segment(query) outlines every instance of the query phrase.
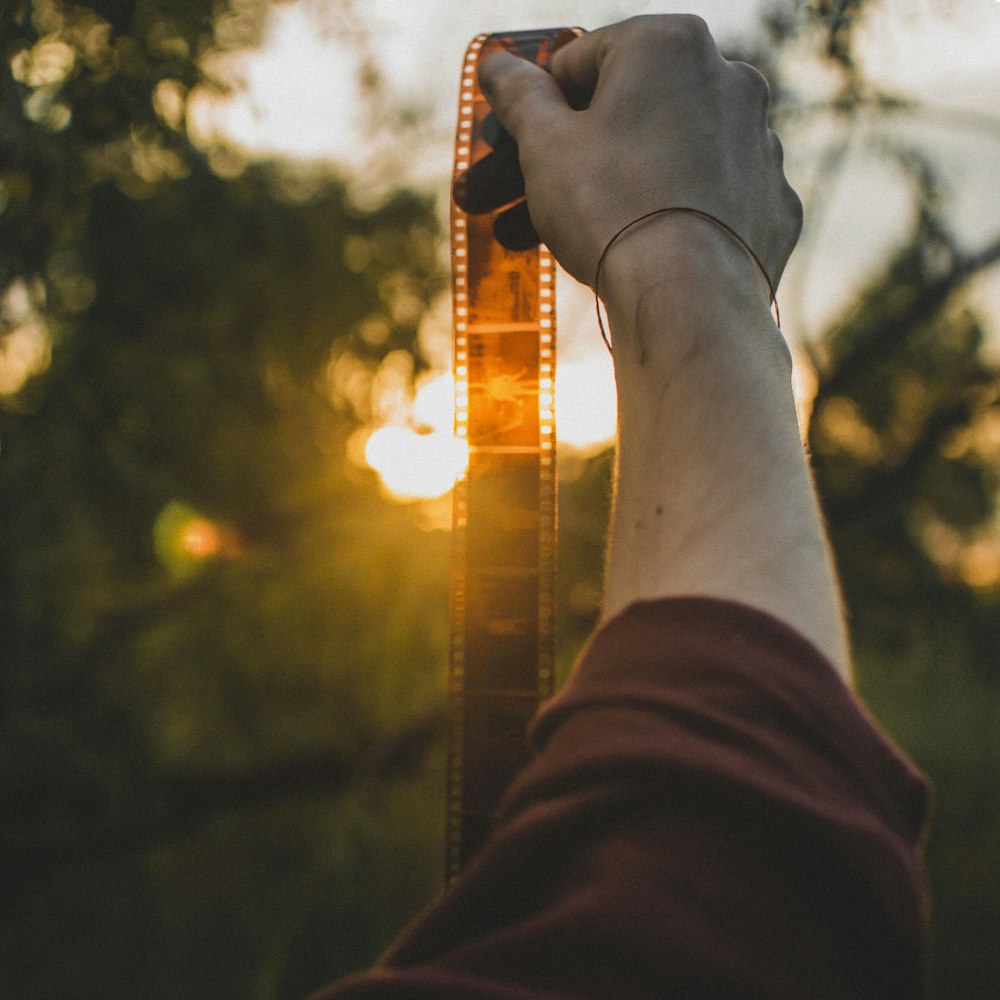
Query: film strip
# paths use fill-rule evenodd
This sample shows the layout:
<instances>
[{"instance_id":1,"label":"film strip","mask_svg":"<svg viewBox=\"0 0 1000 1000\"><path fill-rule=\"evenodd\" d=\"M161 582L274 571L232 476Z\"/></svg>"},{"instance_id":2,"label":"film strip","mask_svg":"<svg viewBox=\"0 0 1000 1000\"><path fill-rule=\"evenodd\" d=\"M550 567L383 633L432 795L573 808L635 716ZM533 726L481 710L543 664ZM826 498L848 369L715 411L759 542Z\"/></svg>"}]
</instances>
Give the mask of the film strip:
<instances>
[{"instance_id":1,"label":"film strip","mask_svg":"<svg viewBox=\"0 0 1000 1000\"><path fill-rule=\"evenodd\" d=\"M478 61L501 47L545 67L555 49L581 32L577 28L477 36L469 45L463 64L454 166L455 192L462 192L472 169L504 204L471 205L460 196L452 201L451 234L456 405L455 434L468 443L469 464L454 493L447 810L447 873L452 878L486 840L502 795L528 756L527 728L541 701L552 693L554 678L554 608L556 517L555 358L555 265L547 249L538 245L528 218L514 144L500 128L477 84ZM493 170L504 153L512 169Z\"/></svg>"}]
</instances>

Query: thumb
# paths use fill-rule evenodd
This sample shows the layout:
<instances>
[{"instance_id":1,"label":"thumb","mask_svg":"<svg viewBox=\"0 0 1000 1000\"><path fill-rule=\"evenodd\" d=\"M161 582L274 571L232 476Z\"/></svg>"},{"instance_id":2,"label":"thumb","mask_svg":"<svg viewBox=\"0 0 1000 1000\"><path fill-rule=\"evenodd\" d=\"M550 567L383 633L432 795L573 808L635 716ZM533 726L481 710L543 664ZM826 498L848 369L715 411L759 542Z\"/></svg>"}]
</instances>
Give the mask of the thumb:
<instances>
[{"instance_id":1,"label":"thumb","mask_svg":"<svg viewBox=\"0 0 1000 1000\"><path fill-rule=\"evenodd\" d=\"M548 72L522 58L502 50L489 55L481 64L479 70L480 87L506 130L519 142L529 122L535 128L544 128L570 108L558 84Z\"/></svg>"}]
</instances>

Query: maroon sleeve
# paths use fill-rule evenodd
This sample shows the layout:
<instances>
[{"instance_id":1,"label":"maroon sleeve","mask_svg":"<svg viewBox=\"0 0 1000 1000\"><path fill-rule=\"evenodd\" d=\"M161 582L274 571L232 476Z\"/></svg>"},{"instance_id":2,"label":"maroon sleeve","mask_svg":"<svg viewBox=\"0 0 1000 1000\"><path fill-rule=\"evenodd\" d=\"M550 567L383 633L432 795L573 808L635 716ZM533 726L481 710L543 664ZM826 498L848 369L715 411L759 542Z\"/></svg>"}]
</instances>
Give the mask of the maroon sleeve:
<instances>
[{"instance_id":1,"label":"maroon sleeve","mask_svg":"<svg viewBox=\"0 0 1000 1000\"><path fill-rule=\"evenodd\" d=\"M767 615L739 605L692 597L635 604L595 635L562 693L542 710L533 729L538 754L512 788L495 835L451 888L399 941L378 968L321 993L323 1000L414 998L441 1000L636 1000L915 999L922 995L925 923L919 848L928 798L924 781L879 732L826 660L798 634Z\"/></svg>"}]
</instances>

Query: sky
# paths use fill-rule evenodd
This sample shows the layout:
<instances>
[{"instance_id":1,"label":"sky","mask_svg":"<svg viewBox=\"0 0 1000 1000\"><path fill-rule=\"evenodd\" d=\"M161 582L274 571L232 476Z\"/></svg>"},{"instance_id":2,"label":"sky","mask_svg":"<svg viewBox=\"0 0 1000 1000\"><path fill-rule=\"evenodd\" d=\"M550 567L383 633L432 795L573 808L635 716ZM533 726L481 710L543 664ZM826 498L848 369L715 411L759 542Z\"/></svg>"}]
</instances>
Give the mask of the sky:
<instances>
[{"instance_id":1,"label":"sky","mask_svg":"<svg viewBox=\"0 0 1000 1000\"><path fill-rule=\"evenodd\" d=\"M446 213L459 72L467 43L476 33L566 25L594 28L629 16L678 10L651 0L599 0L595 2L496 0L357 0L355 21L346 20L331 0L298 0L273 6L261 50L227 57L242 83L224 104L194 100L190 113L197 132L223 134L248 149L334 162L354 174L357 200L376 200L393 185L412 184L440 192L442 213ZM1000 123L988 130L970 127L963 116L975 113L1000 117L1000 0L883 0L870 6L857 29L856 51L869 77L882 87L939 109L936 117L897 124L893 137L934 149L951 189L950 212L963 245L973 250L1000 235ZM878 129L862 120L852 138L845 167L834 184L817 184L816 167L835 136L824 127L783 138L788 177L806 202L806 229L802 245L786 271L779 294L786 335L792 343L813 338L907 231L912 216L901 175L873 151ZM593 301L589 292L562 275L559 282L559 358L568 376L573 365L585 381L611 382L610 368L593 319ZM706 19L723 51L730 42L756 36L762 3L757 0L690 0L685 9ZM973 288L973 303L992 318L1000 346L1000 268L996 267ZM374 57L381 76L380 103L373 102L358 85L358 67L365 57ZM814 63L804 60L791 67L796 83L821 95L828 84ZM402 130L389 109L418 108L419 127ZM563 411L571 407L570 394L562 393Z\"/></svg>"},{"instance_id":2,"label":"sky","mask_svg":"<svg viewBox=\"0 0 1000 1000\"><path fill-rule=\"evenodd\" d=\"M401 181L447 190L457 95L458 71L467 41L479 32L576 24L591 28L636 14L661 12L672 8L649 0L604 0L588 3L554 0L544 5L522 0L366 0L359 8L364 32L376 57L390 103L420 108L427 118L411 138L420 145L419 156L398 148L399 131L392 124L373 135L372 124L382 110L366 101L356 82L359 53L357 24L345 24L328 0L300 0L273 7L264 50L239 60L245 85L226 105L202 109L203 129L222 131L248 147L334 161L363 174L378 196L384 186ZM963 110L1000 114L1000 0L880 0L861 22L858 49L867 71L878 83L946 110L938 124L923 123L914 137L937 145L955 183L955 215L973 247L1000 230L1000 202L995 193L1000 176L1000 131L988 137L959 127L950 111ZM835 210L821 220L826 230L816 244L807 274L791 266L784 283L808 285L808 292L792 289L804 326L818 328L905 227L905 200L897 196L899 181L866 154L867 137L859 135ZM690 0L686 9L705 18L723 49L729 41L754 36L762 6L759 0ZM806 143L787 166L794 187L807 194L821 147ZM982 292L1000 316L1000 288L996 279Z\"/></svg>"}]
</instances>

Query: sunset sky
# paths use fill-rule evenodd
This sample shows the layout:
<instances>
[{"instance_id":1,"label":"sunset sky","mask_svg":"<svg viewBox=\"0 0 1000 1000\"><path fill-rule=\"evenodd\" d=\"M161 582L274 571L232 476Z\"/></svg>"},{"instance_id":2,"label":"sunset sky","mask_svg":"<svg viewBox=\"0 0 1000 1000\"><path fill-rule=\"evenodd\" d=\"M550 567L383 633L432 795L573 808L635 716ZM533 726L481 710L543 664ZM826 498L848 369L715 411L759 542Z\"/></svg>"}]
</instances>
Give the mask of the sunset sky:
<instances>
[{"instance_id":1,"label":"sunset sky","mask_svg":"<svg viewBox=\"0 0 1000 1000\"><path fill-rule=\"evenodd\" d=\"M222 131L248 147L328 160L364 170L373 182L406 181L447 191L459 69L467 41L477 32L578 23L590 28L638 13L651 13L672 8L652 2L551 2L543 8L526 0L431 0L418 4L404 0L367 0L360 24L345 24L324 0L303 0L274 7L264 50L238 60L246 87L224 106L203 110L204 128ZM863 64L877 83L941 109L1000 113L1000 1L986 0L880 0L861 23L858 48ZM808 280L809 295L793 290L809 316L822 315L842 298L842 293L900 231L899 205L891 195L893 178L879 179L858 135L856 161L844 180L837 213L822 221L827 229L812 276L790 269L785 286ZM1000 155L1000 129L991 135L964 127L952 114L914 126L914 136L936 146L952 168L956 214L972 245L1000 229L1000 201L995 195ZM371 120L379 111L361 97L356 81L358 60L365 52L360 36L377 60L389 102L416 107L427 115L425 123L407 138L420 148L400 150L393 145L400 132L390 126L372 137ZM723 48L728 41L754 35L761 3L738 0L692 0L686 8L705 17ZM792 183L806 194L818 150L806 148L788 158ZM989 292L1000 311L1000 292Z\"/></svg>"},{"instance_id":2,"label":"sunset sky","mask_svg":"<svg viewBox=\"0 0 1000 1000\"><path fill-rule=\"evenodd\" d=\"M367 0L352 23L325 0L300 0L273 8L261 51L230 56L230 66L242 80L234 97L221 104L194 101L192 117L196 131L223 134L250 150L332 161L365 179L356 192L360 199L375 199L392 184L409 183L440 192L442 214L446 211L459 70L467 41L479 32L579 24L589 29L633 15L677 9L653 2L532 3L527 0ZM892 138L934 149L950 186L950 213L966 246L974 248L1000 235L1000 1L984 0L883 0L872 6L859 27L857 52L869 76L884 88L922 101L941 112L925 118L901 119L892 126ZM873 150L873 138L886 125L862 118L856 123L846 164L823 211L809 215L817 163L836 136L827 128L786 137L786 170L807 204L806 240L787 271L779 293L790 341L812 337L910 226L909 202L900 174ZM560 417L572 420L575 398L594 400L594 383L610 383L610 368L594 324L592 298L568 278L559 282L560 352L565 374L560 385ZM724 50L731 41L754 37L761 4L744 0L692 0L685 8L704 17ZM1000 269L995 268L975 286L973 301L1000 318ZM366 56L375 60L383 81L376 104L357 84L358 68ZM806 59L790 69L796 81L821 96L828 83ZM418 126L402 130L389 110L409 107L419 110ZM998 115L993 126L974 120L974 115ZM587 384L578 394L574 386L577 375ZM448 323L445 309L436 322ZM568 422L561 437L572 437Z\"/></svg>"}]
</instances>

